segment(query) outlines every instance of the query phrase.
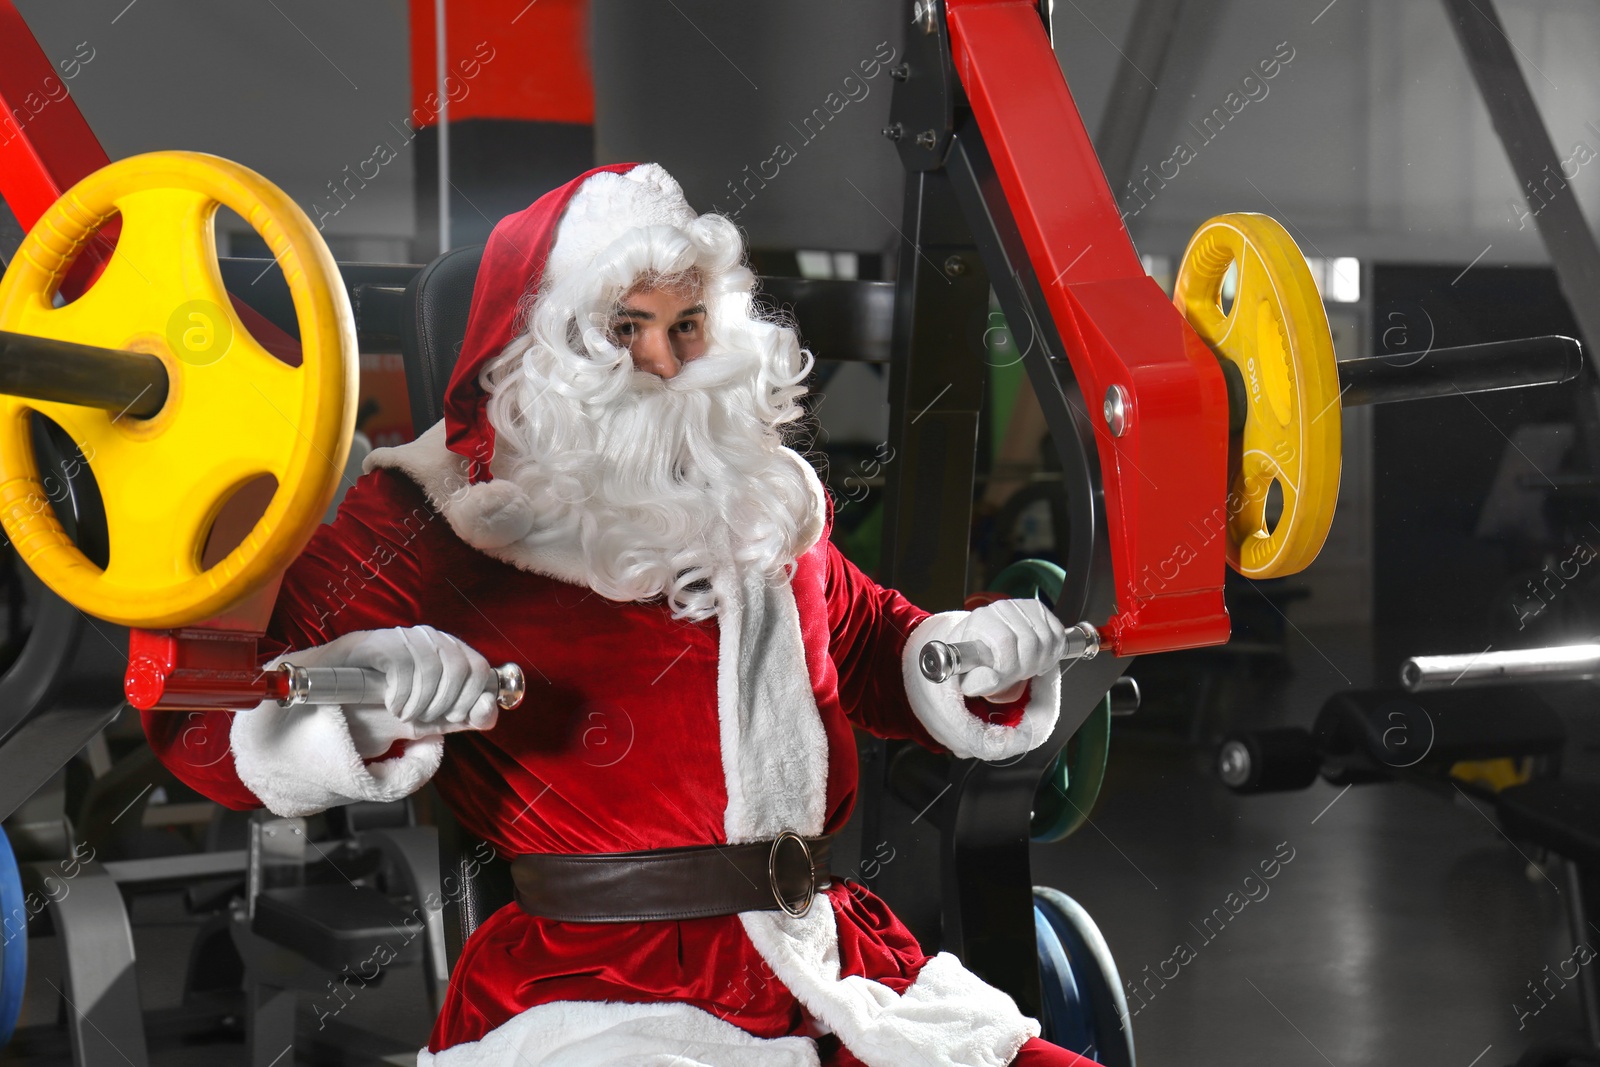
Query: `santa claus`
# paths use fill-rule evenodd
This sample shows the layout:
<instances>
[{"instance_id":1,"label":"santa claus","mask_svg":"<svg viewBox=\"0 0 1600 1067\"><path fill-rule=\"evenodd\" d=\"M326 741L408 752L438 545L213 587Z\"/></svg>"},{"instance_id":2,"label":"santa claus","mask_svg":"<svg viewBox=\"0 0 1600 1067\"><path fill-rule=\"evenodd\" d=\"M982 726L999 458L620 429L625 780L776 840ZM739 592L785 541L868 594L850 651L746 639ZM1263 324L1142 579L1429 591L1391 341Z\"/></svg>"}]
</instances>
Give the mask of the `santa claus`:
<instances>
[{"instance_id":1,"label":"santa claus","mask_svg":"<svg viewBox=\"0 0 1600 1067\"><path fill-rule=\"evenodd\" d=\"M145 716L152 746L179 777L225 805L299 816L357 800L401 799L431 780L462 825L511 860L519 899L485 920L465 945L421 1065L601 1065L1069 1065L1088 1061L1039 1039L1039 1025L946 952L929 957L877 896L829 873L828 840L850 817L859 774L852 727L984 760L1015 758L1049 736L1058 710L1063 627L1038 601L1004 601L973 611L930 615L866 578L829 543L829 498L808 463L787 446L811 362L792 331L756 309L739 232L720 215L696 215L669 174L652 164L599 167L498 224L487 245L443 419L408 445L374 451L331 525L323 526L285 576L265 645L303 665L362 665L386 671L385 705ZM936 685L915 667L930 639L982 642L994 664ZM529 690L519 709L496 715L491 661L522 664Z\"/></svg>"}]
</instances>

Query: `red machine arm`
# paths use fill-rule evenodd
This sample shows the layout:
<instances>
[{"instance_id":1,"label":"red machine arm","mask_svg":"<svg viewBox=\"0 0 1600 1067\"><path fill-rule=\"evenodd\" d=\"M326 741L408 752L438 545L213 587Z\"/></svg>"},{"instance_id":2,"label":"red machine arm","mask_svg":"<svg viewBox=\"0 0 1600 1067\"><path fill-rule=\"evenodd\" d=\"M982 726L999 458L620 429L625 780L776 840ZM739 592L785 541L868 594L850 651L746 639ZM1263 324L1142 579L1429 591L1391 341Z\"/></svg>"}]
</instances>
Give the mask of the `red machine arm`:
<instances>
[{"instance_id":1,"label":"red machine arm","mask_svg":"<svg viewBox=\"0 0 1600 1067\"><path fill-rule=\"evenodd\" d=\"M947 0L946 9L954 65L1092 416L1102 473L1118 611L1101 632L1115 653L1129 655L1224 643L1230 631L1222 594L1225 560L1228 418L1226 385L1215 357L1143 270L1032 0ZM1120 388L1124 416L1117 436L1099 412L1103 397Z\"/></svg>"}]
</instances>

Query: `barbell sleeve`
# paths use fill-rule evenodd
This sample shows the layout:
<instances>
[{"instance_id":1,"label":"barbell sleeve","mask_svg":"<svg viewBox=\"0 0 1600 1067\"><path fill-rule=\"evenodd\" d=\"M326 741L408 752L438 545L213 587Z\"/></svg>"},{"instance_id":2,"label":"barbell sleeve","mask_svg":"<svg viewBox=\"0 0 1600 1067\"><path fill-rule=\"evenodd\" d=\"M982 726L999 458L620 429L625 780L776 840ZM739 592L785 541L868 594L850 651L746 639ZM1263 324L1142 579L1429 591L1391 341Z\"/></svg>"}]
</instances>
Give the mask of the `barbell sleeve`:
<instances>
[{"instance_id":1,"label":"barbell sleeve","mask_svg":"<svg viewBox=\"0 0 1600 1067\"><path fill-rule=\"evenodd\" d=\"M286 696L277 698L277 702L285 707L308 703L346 705L383 704L386 676L382 670L360 667L304 667L284 662L276 669L284 675ZM503 710L512 710L519 706L525 693L525 677L519 666L509 663L496 668L496 701Z\"/></svg>"},{"instance_id":2,"label":"barbell sleeve","mask_svg":"<svg viewBox=\"0 0 1600 1067\"><path fill-rule=\"evenodd\" d=\"M923 676L931 682L941 683L980 667L993 666L993 657L988 647L979 642L954 642L928 641L919 653L919 668ZM1093 658L1100 650L1100 637L1095 627L1087 622L1081 622L1066 629L1067 641L1061 664L1068 665L1074 662Z\"/></svg>"},{"instance_id":3,"label":"barbell sleeve","mask_svg":"<svg viewBox=\"0 0 1600 1067\"><path fill-rule=\"evenodd\" d=\"M1405 660L1400 669L1401 684L1408 692L1424 692L1448 689L1457 685L1470 686L1574 681L1600 677L1600 644L1573 645L1469 654L1418 656Z\"/></svg>"},{"instance_id":4,"label":"barbell sleeve","mask_svg":"<svg viewBox=\"0 0 1600 1067\"><path fill-rule=\"evenodd\" d=\"M1583 353L1580 341L1560 334L1523 339L1428 350L1418 353L1404 352L1339 361L1337 365L1343 407L1379 404L1562 383L1575 379L1582 367Z\"/></svg>"},{"instance_id":5,"label":"barbell sleeve","mask_svg":"<svg viewBox=\"0 0 1600 1067\"><path fill-rule=\"evenodd\" d=\"M160 358L150 353L105 348L0 330L0 393L48 401L103 409L139 419L155 415L167 401L170 376Z\"/></svg>"}]
</instances>

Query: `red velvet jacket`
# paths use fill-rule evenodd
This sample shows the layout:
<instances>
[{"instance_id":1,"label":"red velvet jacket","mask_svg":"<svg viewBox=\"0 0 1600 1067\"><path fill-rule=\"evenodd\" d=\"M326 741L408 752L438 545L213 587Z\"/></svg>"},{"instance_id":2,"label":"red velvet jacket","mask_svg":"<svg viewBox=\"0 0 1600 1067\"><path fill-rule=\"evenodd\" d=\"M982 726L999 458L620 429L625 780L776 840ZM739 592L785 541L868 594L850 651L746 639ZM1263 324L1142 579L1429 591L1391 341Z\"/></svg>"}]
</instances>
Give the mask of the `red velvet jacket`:
<instances>
[{"instance_id":1,"label":"red velvet jacket","mask_svg":"<svg viewBox=\"0 0 1600 1067\"><path fill-rule=\"evenodd\" d=\"M500 562L465 544L406 475L380 468L364 476L346 496L335 523L321 527L285 577L263 648L264 657L321 644L351 631L426 623L464 640L493 663L518 662L528 677L527 699L489 732L450 734L434 785L466 829L508 856L534 852L595 853L723 843L727 791L717 737L717 622L678 622L661 603L616 603L585 589ZM574 924L532 918L511 905L486 920L465 948L429 1046L435 1050L478 1039L531 1006L555 1000L688 1001L764 1038L799 1032L805 1021L801 1006L767 967L734 916L638 924ZM940 749L910 708L900 668L908 633L928 614L865 577L824 538L798 560L792 580L808 673L827 741L826 830L838 831L854 806L858 772L852 726ZM900 993L929 958L879 899L858 884L836 882L833 889L842 973L867 976ZM156 753L183 781L227 806L247 809L261 802L240 780L227 749L231 712L146 713L145 728ZM1021 701L1005 709L1010 724L1022 716Z\"/></svg>"}]
</instances>

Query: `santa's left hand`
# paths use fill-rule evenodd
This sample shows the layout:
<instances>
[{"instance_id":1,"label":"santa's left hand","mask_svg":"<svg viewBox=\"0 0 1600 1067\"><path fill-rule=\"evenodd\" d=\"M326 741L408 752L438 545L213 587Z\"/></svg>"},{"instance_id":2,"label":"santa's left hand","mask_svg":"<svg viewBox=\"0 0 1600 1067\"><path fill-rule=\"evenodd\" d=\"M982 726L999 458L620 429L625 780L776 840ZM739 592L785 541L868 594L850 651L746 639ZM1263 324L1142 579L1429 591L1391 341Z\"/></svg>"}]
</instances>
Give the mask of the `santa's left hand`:
<instances>
[{"instance_id":1,"label":"santa's left hand","mask_svg":"<svg viewBox=\"0 0 1600 1067\"><path fill-rule=\"evenodd\" d=\"M1065 628L1051 609L1037 599L1005 599L974 609L951 636L954 642L978 642L988 650L991 665L977 667L961 676L959 688L964 696L981 696L999 704L1019 698L1029 680L1057 669L1067 647Z\"/></svg>"}]
</instances>

